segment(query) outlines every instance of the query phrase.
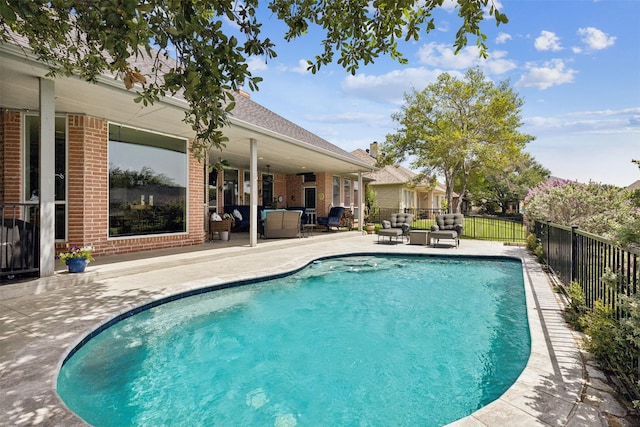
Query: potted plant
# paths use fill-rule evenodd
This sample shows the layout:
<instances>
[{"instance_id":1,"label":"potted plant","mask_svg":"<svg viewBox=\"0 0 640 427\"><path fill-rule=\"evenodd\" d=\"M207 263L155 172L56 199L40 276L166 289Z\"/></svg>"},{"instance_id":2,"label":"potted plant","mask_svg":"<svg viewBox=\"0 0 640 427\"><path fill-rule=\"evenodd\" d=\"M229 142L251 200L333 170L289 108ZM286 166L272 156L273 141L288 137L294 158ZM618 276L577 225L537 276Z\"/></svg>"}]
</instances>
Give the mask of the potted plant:
<instances>
[{"instance_id":1,"label":"potted plant","mask_svg":"<svg viewBox=\"0 0 640 427\"><path fill-rule=\"evenodd\" d=\"M93 248L89 246L83 247L71 246L67 252L60 253L58 257L60 261L66 264L70 273L79 273L84 272L88 263L94 260L92 254Z\"/></svg>"},{"instance_id":2,"label":"potted plant","mask_svg":"<svg viewBox=\"0 0 640 427\"><path fill-rule=\"evenodd\" d=\"M366 186L365 191L365 206L366 212L365 225L365 229L367 234L373 234L375 230L375 220L378 214L378 208L376 202L376 193L370 186Z\"/></svg>"},{"instance_id":3,"label":"potted plant","mask_svg":"<svg viewBox=\"0 0 640 427\"><path fill-rule=\"evenodd\" d=\"M223 221L226 221L230 223L226 230L222 231L220 231L220 239L224 241L228 241L230 236L229 235L229 230L234 226L235 222L235 218L232 214L228 213L224 213L223 216Z\"/></svg>"}]
</instances>

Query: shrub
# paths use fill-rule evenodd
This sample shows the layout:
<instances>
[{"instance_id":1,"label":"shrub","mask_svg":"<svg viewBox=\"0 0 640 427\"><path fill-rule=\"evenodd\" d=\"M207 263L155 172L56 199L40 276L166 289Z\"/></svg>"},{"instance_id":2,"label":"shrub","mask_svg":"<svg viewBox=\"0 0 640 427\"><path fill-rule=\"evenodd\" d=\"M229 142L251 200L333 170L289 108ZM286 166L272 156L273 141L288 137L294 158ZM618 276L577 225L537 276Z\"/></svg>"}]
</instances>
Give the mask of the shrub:
<instances>
[{"instance_id":1,"label":"shrub","mask_svg":"<svg viewBox=\"0 0 640 427\"><path fill-rule=\"evenodd\" d=\"M565 310L565 317L568 323L578 331L584 331L587 326L587 313L586 296L580 284L574 281L567 289L570 303Z\"/></svg>"},{"instance_id":2,"label":"shrub","mask_svg":"<svg viewBox=\"0 0 640 427\"><path fill-rule=\"evenodd\" d=\"M633 204L629 192L613 186L591 182L587 184L563 180L556 180L541 184L529 191L525 199L525 214L529 222L548 220L552 222L567 226L577 225L582 230L607 237L611 237L618 227L629 222L640 215L637 208Z\"/></svg>"},{"instance_id":3,"label":"shrub","mask_svg":"<svg viewBox=\"0 0 640 427\"><path fill-rule=\"evenodd\" d=\"M533 253L535 251L536 247L539 243L539 241L534 233L529 233L526 240L526 245L527 249Z\"/></svg>"}]
</instances>

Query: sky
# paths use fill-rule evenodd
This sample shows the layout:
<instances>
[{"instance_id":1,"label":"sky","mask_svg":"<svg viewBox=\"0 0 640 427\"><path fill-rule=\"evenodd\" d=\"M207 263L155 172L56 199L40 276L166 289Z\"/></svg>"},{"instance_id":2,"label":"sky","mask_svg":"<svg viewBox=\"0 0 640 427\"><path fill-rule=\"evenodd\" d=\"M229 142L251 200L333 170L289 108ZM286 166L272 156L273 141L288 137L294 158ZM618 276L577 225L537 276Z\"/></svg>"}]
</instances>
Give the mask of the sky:
<instances>
[{"instance_id":1,"label":"sky","mask_svg":"<svg viewBox=\"0 0 640 427\"><path fill-rule=\"evenodd\" d=\"M524 101L521 132L536 136L524 149L556 177L584 182L591 181L625 187L640 179L640 169L631 160L640 158L640 6L640 0L494 0L494 4L509 18L509 24L497 26L491 17L482 26L490 56L485 60L479 57L474 38L469 38L469 46L454 56L453 44L460 19L452 1L445 0L445 7L436 12L436 29L415 41L401 43L400 50L409 61L405 66L387 57L380 57L372 64L361 66L354 77L335 63L321 68L315 75L306 70L306 61L322 51L320 34L314 31L288 44L283 38L284 25L268 12L262 17L263 33L275 43L278 56L267 61L260 57L249 58L251 73L263 78L258 91L250 93L253 100L345 150L365 149L374 141L383 142L388 134L395 132L397 123L390 117L403 106L403 94L414 89L421 91L444 72L459 78L471 67L479 67L495 84L506 80Z\"/></svg>"}]
</instances>

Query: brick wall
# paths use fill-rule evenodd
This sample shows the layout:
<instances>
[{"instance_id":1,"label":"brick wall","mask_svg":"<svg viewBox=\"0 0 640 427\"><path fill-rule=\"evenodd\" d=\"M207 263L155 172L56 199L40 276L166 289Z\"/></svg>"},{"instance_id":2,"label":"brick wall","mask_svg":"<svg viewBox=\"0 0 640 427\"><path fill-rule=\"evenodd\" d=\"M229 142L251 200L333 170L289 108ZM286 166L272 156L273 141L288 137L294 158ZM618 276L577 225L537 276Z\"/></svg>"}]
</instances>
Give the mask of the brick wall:
<instances>
[{"instance_id":1,"label":"brick wall","mask_svg":"<svg viewBox=\"0 0 640 427\"><path fill-rule=\"evenodd\" d=\"M296 175L290 175L286 177L286 193L284 193L286 206L301 206L304 204L303 183L303 177Z\"/></svg>"},{"instance_id":2,"label":"brick wall","mask_svg":"<svg viewBox=\"0 0 640 427\"><path fill-rule=\"evenodd\" d=\"M69 114L68 119L68 169L65 178L67 182L68 241L56 243L56 253L66 249L69 245L94 246L96 255L103 255L198 244L205 240L203 205L204 174L202 165L194 158L189 159L189 188L188 192L189 212L188 233L184 234L108 240L108 122L103 119L81 115ZM23 114L19 111L1 110L0 118L0 202L23 202L23 155L22 124Z\"/></svg>"},{"instance_id":3,"label":"brick wall","mask_svg":"<svg viewBox=\"0 0 640 427\"><path fill-rule=\"evenodd\" d=\"M332 201L333 183L333 174L327 173L316 173L317 203L317 216L327 216L331 206Z\"/></svg>"},{"instance_id":4,"label":"brick wall","mask_svg":"<svg viewBox=\"0 0 640 427\"><path fill-rule=\"evenodd\" d=\"M0 112L0 163L3 172L0 175L0 201L11 203L20 203L24 201L22 194L23 187L22 182L23 178L22 169L22 142L21 133L22 125L21 120L22 116L20 111L4 110Z\"/></svg>"},{"instance_id":5,"label":"brick wall","mask_svg":"<svg viewBox=\"0 0 640 427\"><path fill-rule=\"evenodd\" d=\"M372 187L376 193L376 200L378 207L383 208L396 209L396 210L400 208L401 195L402 187L399 185L379 185L377 186L372 186Z\"/></svg>"}]
</instances>

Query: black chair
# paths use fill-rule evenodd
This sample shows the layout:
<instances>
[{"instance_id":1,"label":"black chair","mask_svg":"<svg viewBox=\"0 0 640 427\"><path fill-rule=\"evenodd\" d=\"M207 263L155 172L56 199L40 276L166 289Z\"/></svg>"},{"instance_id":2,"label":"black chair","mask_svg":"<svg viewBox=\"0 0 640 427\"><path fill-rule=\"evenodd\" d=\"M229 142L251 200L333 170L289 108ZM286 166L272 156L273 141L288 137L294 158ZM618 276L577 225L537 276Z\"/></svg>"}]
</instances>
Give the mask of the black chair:
<instances>
[{"instance_id":1,"label":"black chair","mask_svg":"<svg viewBox=\"0 0 640 427\"><path fill-rule=\"evenodd\" d=\"M327 231L330 231L331 227L339 227L341 219L343 215L345 208L343 207L332 207L329 212L328 216L324 217L318 217L317 220L318 225L322 225L327 227Z\"/></svg>"}]
</instances>

